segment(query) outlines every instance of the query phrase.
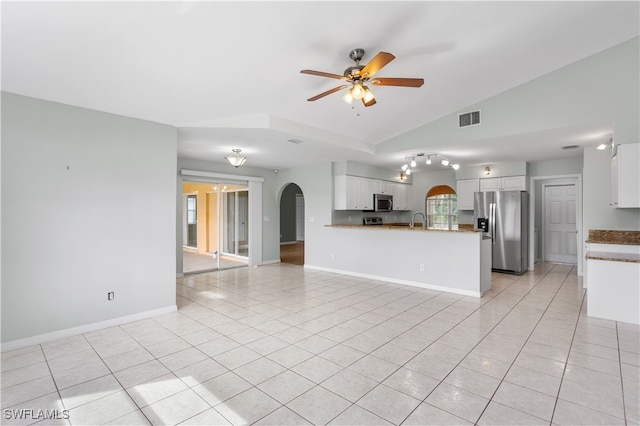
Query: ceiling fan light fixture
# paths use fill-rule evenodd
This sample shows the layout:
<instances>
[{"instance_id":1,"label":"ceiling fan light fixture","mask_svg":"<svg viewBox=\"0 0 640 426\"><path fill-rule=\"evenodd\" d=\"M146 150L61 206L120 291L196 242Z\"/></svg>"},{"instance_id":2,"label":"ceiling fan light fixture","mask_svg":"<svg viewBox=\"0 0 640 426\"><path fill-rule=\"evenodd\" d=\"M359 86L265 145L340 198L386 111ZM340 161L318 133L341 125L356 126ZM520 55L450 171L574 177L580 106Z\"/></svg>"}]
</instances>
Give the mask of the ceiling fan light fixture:
<instances>
[{"instance_id":1,"label":"ceiling fan light fixture","mask_svg":"<svg viewBox=\"0 0 640 426\"><path fill-rule=\"evenodd\" d=\"M369 103L375 99L375 97L369 88L370 87L364 86L364 94L363 98L364 102L368 104Z\"/></svg>"},{"instance_id":2,"label":"ceiling fan light fixture","mask_svg":"<svg viewBox=\"0 0 640 426\"><path fill-rule=\"evenodd\" d=\"M246 161L246 157L240 154L241 150L239 149L234 149L232 150L233 154L231 156L227 157L225 157L233 167L237 168L243 165Z\"/></svg>"},{"instance_id":3,"label":"ceiling fan light fixture","mask_svg":"<svg viewBox=\"0 0 640 426\"><path fill-rule=\"evenodd\" d=\"M353 85L350 91L353 98L359 100L363 99L365 95L365 90L360 82L356 81Z\"/></svg>"},{"instance_id":4,"label":"ceiling fan light fixture","mask_svg":"<svg viewBox=\"0 0 640 426\"><path fill-rule=\"evenodd\" d=\"M348 90L342 98L344 102L351 105L353 100L353 97L351 93L351 90Z\"/></svg>"}]
</instances>

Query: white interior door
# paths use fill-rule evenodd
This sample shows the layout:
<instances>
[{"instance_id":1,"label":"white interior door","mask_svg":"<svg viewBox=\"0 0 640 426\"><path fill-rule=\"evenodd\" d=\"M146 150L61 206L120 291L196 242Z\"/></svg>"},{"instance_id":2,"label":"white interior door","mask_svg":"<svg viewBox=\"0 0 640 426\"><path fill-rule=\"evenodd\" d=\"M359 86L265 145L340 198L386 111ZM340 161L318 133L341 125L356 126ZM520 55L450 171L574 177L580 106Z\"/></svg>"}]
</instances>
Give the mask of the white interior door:
<instances>
[{"instance_id":1,"label":"white interior door","mask_svg":"<svg viewBox=\"0 0 640 426\"><path fill-rule=\"evenodd\" d=\"M577 236L576 213L576 187L574 183L569 185L550 185L544 186L544 256L544 260L549 262L572 263L577 263Z\"/></svg>"}]
</instances>

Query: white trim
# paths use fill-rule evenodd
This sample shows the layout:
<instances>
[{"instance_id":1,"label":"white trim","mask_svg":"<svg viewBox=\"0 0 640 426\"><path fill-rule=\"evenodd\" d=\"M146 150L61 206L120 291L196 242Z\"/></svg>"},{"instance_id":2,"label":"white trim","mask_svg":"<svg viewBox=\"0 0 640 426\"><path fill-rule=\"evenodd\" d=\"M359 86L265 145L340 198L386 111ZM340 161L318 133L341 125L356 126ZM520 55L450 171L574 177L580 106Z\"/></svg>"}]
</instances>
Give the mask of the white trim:
<instances>
[{"instance_id":1,"label":"white trim","mask_svg":"<svg viewBox=\"0 0 640 426\"><path fill-rule=\"evenodd\" d=\"M535 220L535 181L540 180L548 180L575 179L576 191L576 202L577 254L577 276L583 276L583 273L585 261L583 253L584 244L583 231L583 213L582 174L568 174L564 175L555 175L530 177L530 183L529 187L530 199L529 208L530 212L529 217L529 270L533 271L535 264L534 252L535 244L534 238Z\"/></svg>"},{"instance_id":2,"label":"white trim","mask_svg":"<svg viewBox=\"0 0 640 426\"><path fill-rule=\"evenodd\" d=\"M203 177L208 178L228 180L241 180L259 182L264 182L264 178L260 177L247 176L227 174L208 172L189 170L181 169L179 173L183 176Z\"/></svg>"},{"instance_id":3,"label":"white trim","mask_svg":"<svg viewBox=\"0 0 640 426\"><path fill-rule=\"evenodd\" d=\"M375 275L323 267L304 264L304 269L308 269L345 275L388 282L398 284L405 285L444 292L479 298L483 295L480 292L458 289L450 287L435 285L412 281L388 277L379 276Z\"/></svg>"},{"instance_id":4,"label":"white trim","mask_svg":"<svg viewBox=\"0 0 640 426\"><path fill-rule=\"evenodd\" d=\"M166 307L125 316L98 322L56 331L26 338L6 342L1 344L1 351L3 352L18 349L43 343L63 338L77 335L98 330L123 324L177 311L177 305L171 305Z\"/></svg>"},{"instance_id":5,"label":"white trim","mask_svg":"<svg viewBox=\"0 0 640 426\"><path fill-rule=\"evenodd\" d=\"M281 259L274 259L272 260L263 261L262 264L263 265L274 264L281 263Z\"/></svg>"},{"instance_id":6,"label":"white trim","mask_svg":"<svg viewBox=\"0 0 640 426\"><path fill-rule=\"evenodd\" d=\"M299 241L295 240L297 241L284 242L280 242L281 247L283 245L294 245Z\"/></svg>"}]
</instances>

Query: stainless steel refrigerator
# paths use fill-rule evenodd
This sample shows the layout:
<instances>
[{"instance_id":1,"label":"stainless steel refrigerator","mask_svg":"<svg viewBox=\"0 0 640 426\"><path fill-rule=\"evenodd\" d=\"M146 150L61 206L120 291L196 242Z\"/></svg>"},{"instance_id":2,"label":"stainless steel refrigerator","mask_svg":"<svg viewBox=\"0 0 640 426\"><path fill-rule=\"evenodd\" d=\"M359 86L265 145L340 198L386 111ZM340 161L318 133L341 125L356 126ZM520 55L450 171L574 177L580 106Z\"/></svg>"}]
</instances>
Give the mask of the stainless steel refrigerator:
<instances>
[{"instance_id":1,"label":"stainless steel refrigerator","mask_svg":"<svg viewBox=\"0 0 640 426\"><path fill-rule=\"evenodd\" d=\"M474 197L474 229L483 231L485 235L492 238L492 270L511 273L519 275L527 271L528 259L528 193L524 191L497 191L495 192L475 192Z\"/></svg>"}]
</instances>

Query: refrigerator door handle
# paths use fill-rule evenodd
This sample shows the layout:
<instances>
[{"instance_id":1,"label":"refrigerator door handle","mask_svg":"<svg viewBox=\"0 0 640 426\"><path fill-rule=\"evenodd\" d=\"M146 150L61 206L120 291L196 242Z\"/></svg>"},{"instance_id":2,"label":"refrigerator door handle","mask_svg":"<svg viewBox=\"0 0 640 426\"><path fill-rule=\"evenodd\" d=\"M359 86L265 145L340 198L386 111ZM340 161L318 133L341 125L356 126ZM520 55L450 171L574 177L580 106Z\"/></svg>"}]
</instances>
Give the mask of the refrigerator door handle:
<instances>
[{"instance_id":1,"label":"refrigerator door handle","mask_svg":"<svg viewBox=\"0 0 640 426\"><path fill-rule=\"evenodd\" d=\"M496 204L491 202L490 207L490 229L492 240L492 242L495 246L496 240L495 236L496 226L495 220L496 212Z\"/></svg>"}]
</instances>

